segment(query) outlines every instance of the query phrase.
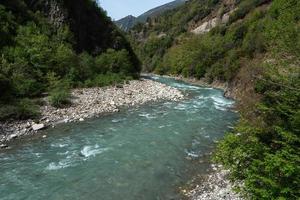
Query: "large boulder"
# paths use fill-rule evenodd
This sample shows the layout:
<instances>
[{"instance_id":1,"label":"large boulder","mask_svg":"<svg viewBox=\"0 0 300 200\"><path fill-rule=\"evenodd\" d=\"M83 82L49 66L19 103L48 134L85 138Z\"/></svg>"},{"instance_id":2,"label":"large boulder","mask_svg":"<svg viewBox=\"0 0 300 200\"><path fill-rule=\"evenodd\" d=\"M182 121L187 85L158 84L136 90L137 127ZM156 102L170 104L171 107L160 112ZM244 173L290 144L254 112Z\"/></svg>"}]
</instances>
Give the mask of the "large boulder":
<instances>
[{"instance_id":1,"label":"large boulder","mask_svg":"<svg viewBox=\"0 0 300 200\"><path fill-rule=\"evenodd\" d=\"M34 124L33 126L32 124L32 129L35 131L37 131L45 128L45 125L43 124Z\"/></svg>"}]
</instances>

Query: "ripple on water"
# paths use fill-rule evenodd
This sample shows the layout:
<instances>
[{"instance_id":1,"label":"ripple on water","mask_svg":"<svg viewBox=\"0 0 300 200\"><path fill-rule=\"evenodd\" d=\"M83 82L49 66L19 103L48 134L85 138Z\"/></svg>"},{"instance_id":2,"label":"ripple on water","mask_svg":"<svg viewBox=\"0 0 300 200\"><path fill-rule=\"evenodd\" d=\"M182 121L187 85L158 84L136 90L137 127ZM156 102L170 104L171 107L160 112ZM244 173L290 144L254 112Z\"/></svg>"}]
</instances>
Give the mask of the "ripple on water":
<instances>
[{"instance_id":1,"label":"ripple on water","mask_svg":"<svg viewBox=\"0 0 300 200\"><path fill-rule=\"evenodd\" d=\"M69 167L74 166L74 163L72 166L72 163L70 161L66 160L61 160L63 161L59 161L58 163L53 162L48 165L46 169L50 171L52 171L62 169Z\"/></svg>"},{"instance_id":2,"label":"ripple on water","mask_svg":"<svg viewBox=\"0 0 300 200\"><path fill-rule=\"evenodd\" d=\"M63 148L69 146L69 144L55 143L50 145L52 146L51 147L59 148Z\"/></svg>"},{"instance_id":3,"label":"ripple on water","mask_svg":"<svg viewBox=\"0 0 300 200\"><path fill-rule=\"evenodd\" d=\"M113 124L114 123L117 123L122 122L126 120L126 118L122 118L120 119L115 119L111 120Z\"/></svg>"},{"instance_id":4,"label":"ripple on water","mask_svg":"<svg viewBox=\"0 0 300 200\"><path fill-rule=\"evenodd\" d=\"M190 90L199 90L200 87L198 86L188 85L184 83L175 83L171 84L171 86L182 89L185 90L183 89Z\"/></svg>"},{"instance_id":5,"label":"ripple on water","mask_svg":"<svg viewBox=\"0 0 300 200\"><path fill-rule=\"evenodd\" d=\"M46 168L46 170L52 171L55 170L63 169L71 167L74 167L81 163L83 161L87 161L89 158L94 157L108 150L108 148L100 148L100 146L96 144L97 145L91 146L85 146L79 151L75 151L71 152L67 151L63 153L57 154L60 155L66 155L66 158L63 159L57 162L51 162Z\"/></svg>"},{"instance_id":6,"label":"ripple on water","mask_svg":"<svg viewBox=\"0 0 300 200\"><path fill-rule=\"evenodd\" d=\"M188 157L193 158L198 158L200 156L199 152L195 152L191 150L186 149L185 152L186 153Z\"/></svg>"},{"instance_id":7,"label":"ripple on water","mask_svg":"<svg viewBox=\"0 0 300 200\"><path fill-rule=\"evenodd\" d=\"M88 146L82 147L84 148L80 151L80 155L86 158L93 156L94 157L99 154L103 153L103 152L108 150L108 148L100 148L99 145L94 145L96 146Z\"/></svg>"},{"instance_id":8,"label":"ripple on water","mask_svg":"<svg viewBox=\"0 0 300 200\"><path fill-rule=\"evenodd\" d=\"M183 104L181 103L174 107L175 110L181 110L182 111L187 109L188 107L188 105L187 104Z\"/></svg>"},{"instance_id":9,"label":"ripple on water","mask_svg":"<svg viewBox=\"0 0 300 200\"><path fill-rule=\"evenodd\" d=\"M212 101L213 99L214 107L218 110L225 111L229 108L233 106L232 105L235 103L231 100L216 96L211 97Z\"/></svg>"},{"instance_id":10,"label":"ripple on water","mask_svg":"<svg viewBox=\"0 0 300 200\"><path fill-rule=\"evenodd\" d=\"M141 117L144 117L148 119L148 120L158 118L154 115L149 114L151 113L143 113L138 115Z\"/></svg>"}]
</instances>

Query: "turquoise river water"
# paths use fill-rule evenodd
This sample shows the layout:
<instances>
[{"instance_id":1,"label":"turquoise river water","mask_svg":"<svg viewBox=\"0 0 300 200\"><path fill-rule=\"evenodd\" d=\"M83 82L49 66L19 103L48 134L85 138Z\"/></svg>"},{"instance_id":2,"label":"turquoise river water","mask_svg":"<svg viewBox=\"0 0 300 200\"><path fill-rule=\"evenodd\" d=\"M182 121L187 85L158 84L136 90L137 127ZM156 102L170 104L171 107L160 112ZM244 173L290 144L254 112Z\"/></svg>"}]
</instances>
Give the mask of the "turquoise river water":
<instances>
[{"instance_id":1,"label":"turquoise river water","mask_svg":"<svg viewBox=\"0 0 300 200\"><path fill-rule=\"evenodd\" d=\"M119 113L110 114L96 119L88 120L84 122L59 125L58 127L44 131L48 137L43 139L39 136L21 140L13 144L11 149L0 152L0 200L158 200L181 199L176 189L184 184L196 174L205 174L209 168L207 158L215 146L215 142L221 139L226 131L237 121L237 114L230 110L234 102L223 97L222 91L214 89L195 86L168 78L154 76L150 78L182 90L186 96L184 100L177 102L157 102L133 108L125 108Z\"/></svg>"}]
</instances>

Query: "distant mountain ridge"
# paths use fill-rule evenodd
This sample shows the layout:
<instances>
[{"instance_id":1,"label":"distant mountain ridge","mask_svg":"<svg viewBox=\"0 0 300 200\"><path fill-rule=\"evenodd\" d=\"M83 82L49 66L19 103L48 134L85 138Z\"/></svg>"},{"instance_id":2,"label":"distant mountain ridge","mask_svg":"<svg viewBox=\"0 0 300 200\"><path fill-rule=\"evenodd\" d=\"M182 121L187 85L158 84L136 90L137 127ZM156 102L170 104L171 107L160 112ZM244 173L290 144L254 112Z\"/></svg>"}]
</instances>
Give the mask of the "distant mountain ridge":
<instances>
[{"instance_id":1,"label":"distant mountain ridge","mask_svg":"<svg viewBox=\"0 0 300 200\"><path fill-rule=\"evenodd\" d=\"M135 17L131 15L125 17L119 20L115 21L115 24L122 29L122 30L127 31L133 27L136 24L140 22L146 22L148 17L154 17L159 15L168 10L174 9L175 8L183 4L189 0L176 0L169 3L159 6L148 11L137 17Z\"/></svg>"},{"instance_id":2,"label":"distant mountain ridge","mask_svg":"<svg viewBox=\"0 0 300 200\"><path fill-rule=\"evenodd\" d=\"M131 16L133 15L128 15L130 16L127 16L117 21L115 21L115 24L121 29L125 31L127 31L134 26L137 22L137 17Z\"/></svg>"}]
</instances>

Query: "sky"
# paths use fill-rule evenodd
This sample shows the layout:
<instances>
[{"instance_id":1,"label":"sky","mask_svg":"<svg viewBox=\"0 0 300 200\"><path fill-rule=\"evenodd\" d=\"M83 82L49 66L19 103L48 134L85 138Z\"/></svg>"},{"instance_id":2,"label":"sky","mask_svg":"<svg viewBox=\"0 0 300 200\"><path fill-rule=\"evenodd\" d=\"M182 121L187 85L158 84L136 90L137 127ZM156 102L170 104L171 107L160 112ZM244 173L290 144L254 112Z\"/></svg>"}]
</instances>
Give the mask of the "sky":
<instances>
[{"instance_id":1,"label":"sky","mask_svg":"<svg viewBox=\"0 0 300 200\"><path fill-rule=\"evenodd\" d=\"M167 3L171 2L173 0L98 0L98 1L103 9L107 11L108 15L114 20L117 20L129 15L138 16L151 9L164 4Z\"/></svg>"}]
</instances>

